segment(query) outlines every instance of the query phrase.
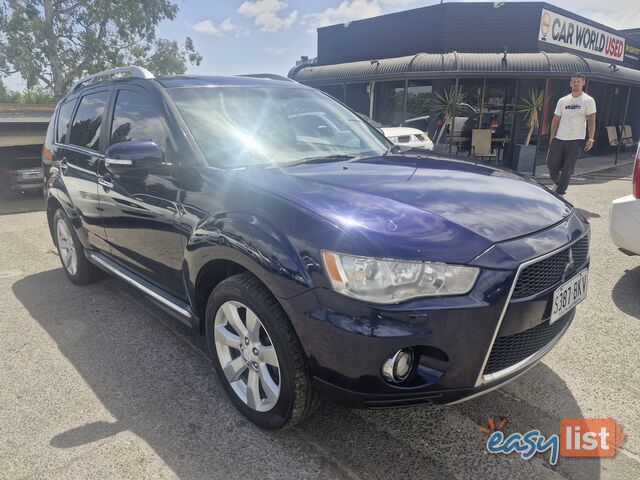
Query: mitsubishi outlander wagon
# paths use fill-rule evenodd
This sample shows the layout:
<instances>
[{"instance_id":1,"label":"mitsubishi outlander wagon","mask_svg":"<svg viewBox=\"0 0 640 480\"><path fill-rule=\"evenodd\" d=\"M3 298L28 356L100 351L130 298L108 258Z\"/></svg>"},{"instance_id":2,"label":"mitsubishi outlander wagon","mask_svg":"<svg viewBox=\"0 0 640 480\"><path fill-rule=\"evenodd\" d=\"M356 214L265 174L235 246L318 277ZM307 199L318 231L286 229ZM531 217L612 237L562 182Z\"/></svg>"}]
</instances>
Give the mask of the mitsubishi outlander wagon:
<instances>
[{"instance_id":1,"label":"mitsubishi outlander wagon","mask_svg":"<svg viewBox=\"0 0 640 480\"><path fill-rule=\"evenodd\" d=\"M571 205L536 182L503 169L394 145L352 110L322 92L278 76L154 76L140 67L124 67L81 79L59 103L49 126L43 156L47 221L66 276L76 285L97 281L105 271L132 285L168 312L206 337L213 366L232 403L251 421L267 430L291 427L310 415L323 397L349 406L374 408L456 403L489 392L529 370L558 342L573 321L576 305L586 297L589 259L589 223Z\"/></svg>"}]
</instances>

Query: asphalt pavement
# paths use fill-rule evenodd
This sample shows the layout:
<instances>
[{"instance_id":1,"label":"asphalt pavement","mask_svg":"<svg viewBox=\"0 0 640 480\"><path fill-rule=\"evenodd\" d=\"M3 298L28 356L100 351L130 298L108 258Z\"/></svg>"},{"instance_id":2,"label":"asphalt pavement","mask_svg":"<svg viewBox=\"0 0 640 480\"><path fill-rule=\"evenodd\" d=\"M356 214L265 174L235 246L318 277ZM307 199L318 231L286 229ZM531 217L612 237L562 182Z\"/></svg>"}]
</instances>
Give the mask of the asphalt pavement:
<instances>
[{"instance_id":1,"label":"asphalt pavement","mask_svg":"<svg viewBox=\"0 0 640 480\"><path fill-rule=\"evenodd\" d=\"M256 428L235 411L213 373L202 338L148 302L143 296L113 277L87 287L75 287L66 280L54 250L43 212L0 215L0 479L98 479L169 478L192 479L466 479L471 478L640 479L640 257L626 257L610 242L607 227L610 200L631 193L631 178L617 171L613 174L574 181L566 197L589 218L592 225L591 263L588 298L578 307L576 319L567 334L542 362L510 384L484 396L459 405L375 411L351 410L326 403L315 417L293 430L273 433ZM486 452L487 435L479 429L490 419L506 418L505 434L537 429L548 436L558 432L561 417L612 417L622 424L626 437L621 451L613 458L561 458L556 466L550 466L548 452L525 461L515 454L497 455Z\"/></svg>"}]
</instances>

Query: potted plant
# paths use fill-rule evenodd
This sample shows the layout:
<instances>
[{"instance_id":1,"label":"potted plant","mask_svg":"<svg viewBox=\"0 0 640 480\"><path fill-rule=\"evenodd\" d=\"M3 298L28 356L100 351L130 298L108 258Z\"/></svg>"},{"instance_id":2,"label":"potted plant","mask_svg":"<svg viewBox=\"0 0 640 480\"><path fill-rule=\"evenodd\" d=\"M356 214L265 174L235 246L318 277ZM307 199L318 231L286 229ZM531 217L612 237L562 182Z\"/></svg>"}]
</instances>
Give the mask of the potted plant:
<instances>
[{"instance_id":1,"label":"potted plant","mask_svg":"<svg viewBox=\"0 0 640 480\"><path fill-rule=\"evenodd\" d=\"M459 104L464 102L465 94L457 90L454 85L442 93L435 93L431 109L436 115L442 118L442 124L437 133L434 143L436 151L443 134L451 125L454 118L455 112Z\"/></svg>"},{"instance_id":2,"label":"potted plant","mask_svg":"<svg viewBox=\"0 0 640 480\"><path fill-rule=\"evenodd\" d=\"M539 114L543 108L544 100L544 92L541 90L535 90L531 89L526 97L521 98L520 103L517 108L518 112L525 113L525 122L529 130L524 144L519 144L515 146L516 171L524 173L533 173L537 147L534 145L530 145L532 135L535 129L539 127Z\"/></svg>"}]
</instances>

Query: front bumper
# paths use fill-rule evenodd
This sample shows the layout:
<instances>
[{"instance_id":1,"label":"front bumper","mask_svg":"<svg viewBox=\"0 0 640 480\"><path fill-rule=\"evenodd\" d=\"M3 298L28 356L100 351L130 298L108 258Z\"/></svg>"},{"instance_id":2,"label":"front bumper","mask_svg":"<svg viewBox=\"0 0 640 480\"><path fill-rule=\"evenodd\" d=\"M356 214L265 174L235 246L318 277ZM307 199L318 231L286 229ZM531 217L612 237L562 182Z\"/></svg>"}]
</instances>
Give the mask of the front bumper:
<instances>
[{"instance_id":1,"label":"front bumper","mask_svg":"<svg viewBox=\"0 0 640 480\"><path fill-rule=\"evenodd\" d=\"M316 377L315 382L323 396L337 403L355 408L392 408L407 407L419 405L448 405L460 403L486 394L514 380L532 368L556 345L572 323L575 313L575 308L567 316L561 330L554 339L534 355L523 360L497 379L468 388L460 388L432 389L421 391L384 394L377 394L373 395L346 389Z\"/></svg>"},{"instance_id":2,"label":"front bumper","mask_svg":"<svg viewBox=\"0 0 640 480\"><path fill-rule=\"evenodd\" d=\"M483 267L475 287L468 295L458 297L419 299L398 305L374 305L356 301L322 288L315 289L283 302L305 350L311 371L320 390L330 399L354 407L394 407L421 404L441 404L454 403L483 394L515 378L533 366L558 342L573 320L575 308L550 326L549 321L554 289L588 265L588 253L558 281L533 294L520 291L514 296L518 275L528 265L562 252L582 238L587 238L588 227L575 218L530 238L516 240L482 255L474 263ZM411 347L417 359L412 375L402 384L392 384L384 380L381 374L381 365L399 349ZM494 344L509 348L507 359L490 359ZM545 254L538 251L540 245L551 246Z\"/></svg>"}]
</instances>

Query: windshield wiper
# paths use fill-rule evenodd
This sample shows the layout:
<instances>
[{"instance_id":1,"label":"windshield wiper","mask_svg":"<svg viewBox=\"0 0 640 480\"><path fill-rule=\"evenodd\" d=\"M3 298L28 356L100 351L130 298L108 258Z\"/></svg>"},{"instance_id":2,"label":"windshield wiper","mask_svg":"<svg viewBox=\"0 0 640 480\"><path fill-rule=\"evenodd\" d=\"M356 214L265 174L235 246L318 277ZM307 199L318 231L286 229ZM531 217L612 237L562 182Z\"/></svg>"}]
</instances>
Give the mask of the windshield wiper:
<instances>
[{"instance_id":1,"label":"windshield wiper","mask_svg":"<svg viewBox=\"0 0 640 480\"><path fill-rule=\"evenodd\" d=\"M413 149L409 146L397 144L394 144L388 148L384 155L388 155L394 153L402 153Z\"/></svg>"},{"instance_id":2,"label":"windshield wiper","mask_svg":"<svg viewBox=\"0 0 640 480\"><path fill-rule=\"evenodd\" d=\"M288 163L286 163L279 165L275 165L278 167L284 167L293 166L301 164L326 163L336 161L352 160L357 157L353 155L336 154L332 154L334 155L319 156L304 158L300 160Z\"/></svg>"}]
</instances>

